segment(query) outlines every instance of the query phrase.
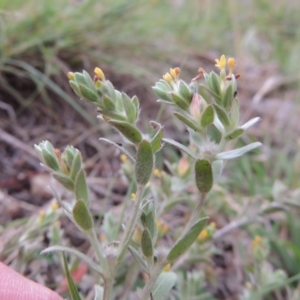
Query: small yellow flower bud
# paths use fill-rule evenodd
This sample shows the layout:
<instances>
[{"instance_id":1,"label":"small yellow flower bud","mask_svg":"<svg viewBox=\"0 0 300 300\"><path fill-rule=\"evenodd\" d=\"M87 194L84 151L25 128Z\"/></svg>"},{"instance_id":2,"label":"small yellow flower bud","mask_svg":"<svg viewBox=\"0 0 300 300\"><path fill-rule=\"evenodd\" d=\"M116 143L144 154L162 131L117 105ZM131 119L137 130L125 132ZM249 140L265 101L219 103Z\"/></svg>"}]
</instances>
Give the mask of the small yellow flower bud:
<instances>
[{"instance_id":1,"label":"small yellow flower bud","mask_svg":"<svg viewBox=\"0 0 300 300\"><path fill-rule=\"evenodd\" d=\"M46 211L42 210L39 212L39 216L41 219L44 218L45 214L45 212Z\"/></svg>"},{"instance_id":2,"label":"small yellow flower bud","mask_svg":"<svg viewBox=\"0 0 300 300\"><path fill-rule=\"evenodd\" d=\"M175 70L177 76L180 74L181 70L179 67L177 67L173 70Z\"/></svg>"},{"instance_id":3,"label":"small yellow flower bud","mask_svg":"<svg viewBox=\"0 0 300 300\"><path fill-rule=\"evenodd\" d=\"M106 242L106 237L104 233L102 233L99 235L99 239L102 243Z\"/></svg>"},{"instance_id":4,"label":"small yellow flower bud","mask_svg":"<svg viewBox=\"0 0 300 300\"><path fill-rule=\"evenodd\" d=\"M215 229L216 227L216 223L215 222L211 222L209 225L209 227Z\"/></svg>"},{"instance_id":5,"label":"small yellow flower bud","mask_svg":"<svg viewBox=\"0 0 300 300\"><path fill-rule=\"evenodd\" d=\"M168 272L170 270L171 266L171 264L169 263L163 268L163 272Z\"/></svg>"},{"instance_id":6,"label":"small yellow flower bud","mask_svg":"<svg viewBox=\"0 0 300 300\"><path fill-rule=\"evenodd\" d=\"M156 224L158 228L161 228L162 227L162 223L161 220L156 220Z\"/></svg>"},{"instance_id":7,"label":"small yellow flower bud","mask_svg":"<svg viewBox=\"0 0 300 300\"><path fill-rule=\"evenodd\" d=\"M98 67L97 66L94 70L95 74L102 80L105 80L105 76L102 70Z\"/></svg>"},{"instance_id":8,"label":"small yellow flower bud","mask_svg":"<svg viewBox=\"0 0 300 300\"><path fill-rule=\"evenodd\" d=\"M153 171L153 173L155 176L160 178L161 176L161 171L159 169L155 168Z\"/></svg>"},{"instance_id":9,"label":"small yellow flower bud","mask_svg":"<svg viewBox=\"0 0 300 300\"><path fill-rule=\"evenodd\" d=\"M68 72L67 76L69 80L74 80L75 78L75 76L73 72Z\"/></svg>"},{"instance_id":10,"label":"small yellow flower bud","mask_svg":"<svg viewBox=\"0 0 300 300\"><path fill-rule=\"evenodd\" d=\"M206 73L207 72L203 69L205 68L200 67L198 70L198 72L202 74Z\"/></svg>"},{"instance_id":11,"label":"small yellow flower bud","mask_svg":"<svg viewBox=\"0 0 300 300\"><path fill-rule=\"evenodd\" d=\"M121 154L120 157L121 162L124 163L126 162L128 158L127 157L125 154Z\"/></svg>"},{"instance_id":12,"label":"small yellow flower bud","mask_svg":"<svg viewBox=\"0 0 300 300\"><path fill-rule=\"evenodd\" d=\"M163 224L162 229L163 234L167 233L169 230L169 226L165 224Z\"/></svg>"},{"instance_id":13,"label":"small yellow flower bud","mask_svg":"<svg viewBox=\"0 0 300 300\"><path fill-rule=\"evenodd\" d=\"M234 58L229 58L228 60L229 72L230 76L233 72L233 71L235 64L235 59Z\"/></svg>"},{"instance_id":14,"label":"small yellow flower bud","mask_svg":"<svg viewBox=\"0 0 300 300\"><path fill-rule=\"evenodd\" d=\"M208 237L209 235L208 231L205 229L203 230L202 230L198 237L198 240L201 242L205 241Z\"/></svg>"},{"instance_id":15,"label":"small yellow flower bud","mask_svg":"<svg viewBox=\"0 0 300 300\"><path fill-rule=\"evenodd\" d=\"M256 235L253 240L252 243L252 248L254 249L260 246L262 241L262 238L260 236Z\"/></svg>"},{"instance_id":16,"label":"small yellow flower bud","mask_svg":"<svg viewBox=\"0 0 300 300\"><path fill-rule=\"evenodd\" d=\"M133 241L139 245L141 245L142 232L140 228L136 228L133 235Z\"/></svg>"},{"instance_id":17,"label":"small yellow flower bud","mask_svg":"<svg viewBox=\"0 0 300 300\"><path fill-rule=\"evenodd\" d=\"M252 290L253 286L252 286L251 282L247 281L245 284L246 287L249 291Z\"/></svg>"},{"instance_id":18,"label":"small yellow flower bud","mask_svg":"<svg viewBox=\"0 0 300 300\"><path fill-rule=\"evenodd\" d=\"M174 78L172 79L176 79L177 78L177 74L175 70L175 69L170 68L170 75Z\"/></svg>"},{"instance_id":19,"label":"small yellow flower bud","mask_svg":"<svg viewBox=\"0 0 300 300\"><path fill-rule=\"evenodd\" d=\"M215 59L216 64L214 65L217 67L221 70L224 70L226 65L226 59L225 55L223 55L219 58L221 59Z\"/></svg>"},{"instance_id":20,"label":"small yellow flower bud","mask_svg":"<svg viewBox=\"0 0 300 300\"><path fill-rule=\"evenodd\" d=\"M55 149L55 151L54 152L59 162L59 164L61 169L64 174L68 174L69 172L69 170L67 166L63 160L61 156L61 153L59 149Z\"/></svg>"},{"instance_id":21,"label":"small yellow flower bud","mask_svg":"<svg viewBox=\"0 0 300 300\"><path fill-rule=\"evenodd\" d=\"M134 201L136 200L136 195L137 194L133 193L131 195L131 200Z\"/></svg>"},{"instance_id":22,"label":"small yellow flower bud","mask_svg":"<svg viewBox=\"0 0 300 300\"><path fill-rule=\"evenodd\" d=\"M51 205L51 209L54 211L56 211L59 207L58 203L57 202L53 202Z\"/></svg>"},{"instance_id":23,"label":"small yellow flower bud","mask_svg":"<svg viewBox=\"0 0 300 300\"><path fill-rule=\"evenodd\" d=\"M163 74L163 79L169 83L171 83L173 80L172 76L168 73L167 72L164 76Z\"/></svg>"},{"instance_id":24,"label":"small yellow flower bud","mask_svg":"<svg viewBox=\"0 0 300 300\"><path fill-rule=\"evenodd\" d=\"M189 163L186 157L182 157L179 162L178 167L178 172L179 176L184 176L189 168Z\"/></svg>"}]
</instances>

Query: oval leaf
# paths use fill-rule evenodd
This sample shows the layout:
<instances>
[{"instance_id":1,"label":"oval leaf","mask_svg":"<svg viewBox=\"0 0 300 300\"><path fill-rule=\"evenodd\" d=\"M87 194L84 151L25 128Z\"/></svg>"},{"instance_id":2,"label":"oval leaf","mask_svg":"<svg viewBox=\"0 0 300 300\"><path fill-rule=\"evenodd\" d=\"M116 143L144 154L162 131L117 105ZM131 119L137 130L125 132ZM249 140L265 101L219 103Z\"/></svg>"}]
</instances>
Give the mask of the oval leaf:
<instances>
[{"instance_id":1,"label":"oval leaf","mask_svg":"<svg viewBox=\"0 0 300 300\"><path fill-rule=\"evenodd\" d=\"M75 190L76 200L83 200L88 207L89 204L89 195L87 183L85 174L83 170L81 170L78 174L75 181Z\"/></svg>"},{"instance_id":2,"label":"oval leaf","mask_svg":"<svg viewBox=\"0 0 300 300\"><path fill-rule=\"evenodd\" d=\"M211 190L213 183L213 173L211 164L206 160L197 160L195 166L195 179L198 190L202 193L207 193Z\"/></svg>"},{"instance_id":3,"label":"oval leaf","mask_svg":"<svg viewBox=\"0 0 300 300\"><path fill-rule=\"evenodd\" d=\"M81 200L77 201L73 208L72 215L73 213L73 217L78 227L85 231L88 231L92 229L93 227L93 220L89 210L88 209L85 203Z\"/></svg>"},{"instance_id":4,"label":"oval leaf","mask_svg":"<svg viewBox=\"0 0 300 300\"><path fill-rule=\"evenodd\" d=\"M60 173L53 173L53 177L61 184L66 188L71 191L75 190L74 189L74 182L68 177Z\"/></svg>"},{"instance_id":5,"label":"oval leaf","mask_svg":"<svg viewBox=\"0 0 300 300\"><path fill-rule=\"evenodd\" d=\"M153 293L152 291L153 299L158 300L164 300L169 292L175 284L177 279L177 275L173 272L162 272L158 277L153 288Z\"/></svg>"},{"instance_id":6,"label":"oval leaf","mask_svg":"<svg viewBox=\"0 0 300 300\"><path fill-rule=\"evenodd\" d=\"M214 110L212 106L210 104L205 110L201 118L201 125L202 127L206 127L210 125L214 122Z\"/></svg>"},{"instance_id":7,"label":"oval leaf","mask_svg":"<svg viewBox=\"0 0 300 300\"><path fill-rule=\"evenodd\" d=\"M151 145L148 141L144 140L140 143L137 153L135 169L136 179L139 184L146 185L148 182L151 176L153 168L154 161L152 149Z\"/></svg>"},{"instance_id":8,"label":"oval leaf","mask_svg":"<svg viewBox=\"0 0 300 300\"><path fill-rule=\"evenodd\" d=\"M151 235L148 229L147 228L143 230L141 241L141 246L143 254L147 257L152 257L153 255L153 248Z\"/></svg>"},{"instance_id":9,"label":"oval leaf","mask_svg":"<svg viewBox=\"0 0 300 300\"><path fill-rule=\"evenodd\" d=\"M112 121L108 121L108 123L115 127L119 132L131 142L136 145L140 143L142 140L142 135L139 130L127 122L118 121L114 121L110 120Z\"/></svg>"},{"instance_id":10,"label":"oval leaf","mask_svg":"<svg viewBox=\"0 0 300 300\"><path fill-rule=\"evenodd\" d=\"M226 127L230 125L230 121L227 114L224 109L220 106L216 104L214 104L214 108L216 112L217 116L218 114L219 119L224 126Z\"/></svg>"},{"instance_id":11,"label":"oval leaf","mask_svg":"<svg viewBox=\"0 0 300 300\"><path fill-rule=\"evenodd\" d=\"M189 118L184 116L183 114L176 112L174 112L174 114L179 120L192 129L196 131L199 131L199 129L194 121L189 117Z\"/></svg>"},{"instance_id":12,"label":"oval leaf","mask_svg":"<svg viewBox=\"0 0 300 300\"><path fill-rule=\"evenodd\" d=\"M178 240L170 251L167 257L168 261L172 262L173 261L175 260L185 252L194 242L197 238L198 236L206 225L207 221L210 217L205 217L196 222L183 237Z\"/></svg>"},{"instance_id":13,"label":"oval leaf","mask_svg":"<svg viewBox=\"0 0 300 300\"><path fill-rule=\"evenodd\" d=\"M244 133L244 129L240 128L239 128L235 130L226 136L225 139L230 140L236 139L237 138L243 134Z\"/></svg>"},{"instance_id":14,"label":"oval leaf","mask_svg":"<svg viewBox=\"0 0 300 300\"><path fill-rule=\"evenodd\" d=\"M66 259L64 253L63 254L64 269L65 271L68 283L69 290L71 297L72 300L81 300L81 298L78 291L73 279L69 270Z\"/></svg>"}]
</instances>

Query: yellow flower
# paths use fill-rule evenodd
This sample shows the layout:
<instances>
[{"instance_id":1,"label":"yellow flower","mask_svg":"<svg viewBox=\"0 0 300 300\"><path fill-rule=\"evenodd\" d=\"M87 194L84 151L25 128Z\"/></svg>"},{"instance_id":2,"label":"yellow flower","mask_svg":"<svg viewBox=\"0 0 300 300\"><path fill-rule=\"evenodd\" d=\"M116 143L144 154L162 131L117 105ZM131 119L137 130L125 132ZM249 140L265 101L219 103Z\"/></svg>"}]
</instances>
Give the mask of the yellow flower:
<instances>
[{"instance_id":1,"label":"yellow flower","mask_svg":"<svg viewBox=\"0 0 300 300\"><path fill-rule=\"evenodd\" d=\"M94 70L95 74L102 80L105 80L105 76L103 72L100 68L96 67Z\"/></svg>"},{"instance_id":2,"label":"yellow flower","mask_svg":"<svg viewBox=\"0 0 300 300\"><path fill-rule=\"evenodd\" d=\"M229 58L227 62L228 62L229 70L229 74L230 76L233 72L233 71L235 64L235 59L233 58Z\"/></svg>"},{"instance_id":3,"label":"yellow flower","mask_svg":"<svg viewBox=\"0 0 300 300\"><path fill-rule=\"evenodd\" d=\"M171 264L169 263L163 268L163 272L168 272L170 270L171 266Z\"/></svg>"},{"instance_id":4,"label":"yellow flower","mask_svg":"<svg viewBox=\"0 0 300 300\"><path fill-rule=\"evenodd\" d=\"M198 240L201 242L205 241L208 237L209 235L208 231L205 229L203 230L202 230L198 237Z\"/></svg>"},{"instance_id":5,"label":"yellow flower","mask_svg":"<svg viewBox=\"0 0 300 300\"><path fill-rule=\"evenodd\" d=\"M136 200L136 195L137 194L133 193L131 195L131 200L134 201Z\"/></svg>"},{"instance_id":6,"label":"yellow flower","mask_svg":"<svg viewBox=\"0 0 300 300\"><path fill-rule=\"evenodd\" d=\"M253 240L252 243L252 248L255 249L260 246L262 242L262 238L260 236L256 235Z\"/></svg>"},{"instance_id":7,"label":"yellow flower","mask_svg":"<svg viewBox=\"0 0 300 300\"><path fill-rule=\"evenodd\" d=\"M211 222L209 225L210 228L215 229L216 227L216 223L215 222Z\"/></svg>"},{"instance_id":8,"label":"yellow flower","mask_svg":"<svg viewBox=\"0 0 300 300\"><path fill-rule=\"evenodd\" d=\"M161 176L161 171L159 169L155 168L153 171L153 173L155 176L160 178Z\"/></svg>"},{"instance_id":9,"label":"yellow flower","mask_svg":"<svg viewBox=\"0 0 300 300\"><path fill-rule=\"evenodd\" d=\"M125 163L127 160L127 156L125 154L121 154L120 157L121 162Z\"/></svg>"},{"instance_id":10,"label":"yellow flower","mask_svg":"<svg viewBox=\"0 0 300 300\"><path fill-rule=\"evenodd\" d=\"M164 76L163 74L163 79L169 83L171 83L173 80L172 76L168 73L167 72Z\"/></svg>"},{"instance_id":11,"label":"yellow flower","mask_svg":"<svg viewBox=\"0 0 300 300\"><path fill-rule=\"evenodd\" d=\"M133 235L133 241L139 245L141 245L142 233L141 229L140 228L136 228Z\"/></svg>"},{"instance_id":12,"label":"yellow flower","mask_svg":"<svg viewBox=\"0 0 300 300\"><path fill-rule=\"evenodd\" d=\"M158 230L161 236L162 235L163 235L169 231L169 226L163 223L161 220L157 220L156 223Z\"/></svg>"},{"instance_id":13,"label":"yellow flower","mask_svg":"<svg viewBox=\"0 0 300 300\"><path fill-rule=\"evenodd\" d=\"M39 212L39 216L41 219L44 218L45 214L45 212L46 211L42 210Z\"/></svg>"},{"instance_id":14,"label":"yellow flower","mask_svg":"<svg viewBox=\"0 0 300 300\"><path fill-rule=\"evenodd\" d=\"M177 77L177 73L176 73L175 69L170 68L170 72L169 70L170 73L169 74L175 79Z\"/></svg>"},{"instance_id":15,"label":"yellow flower","mask_svg":"<svg viewBox=\"0 0 300 300\"><path fill-rule=\"evenodd\" d=\"M54 211L58 209L58 207L59 207L57 202L53 202L51 205L51 209Z\"/></svg>"},{"instance_id":16,"label":"yellow flower","mask_svg":"<svg viewBox=\"0 0 300 300\"><path fill-rule=\"evenodd\" d=\"M216 64L214 65L217 67L221 70L224 70L226 65L226 59L225 55L223 55L219 58L221 59L215 59Z\"/></svg>"},{"instance_id":17,"label":"yellow flower","mask_svg":"<svg viewBox=\"0 0 300 300\"><path fill-rule=\"evenodd\" d=\"M75 78L75 76L73 72L68 72L67 76L69 80L74 80Z\"/></svg>"},{"instance_id":18,"label":"yellow flower","mask_svg":"<svg viewBox=\"0 0 300 300\"><path fill-rule=\"evenodd\" d=\"M180 176L184 176L188 170L190 166L188 161L186 157L182 157L179 162L178 165L178 173Z\"/></svg>"},{"instance_id":19,"label":"yellow flower","mask_svg":"<svg viewBox=\"0 0 300 300\"><path fill-rule=\"evenodd\" d=\"M99 240L103 243L107 241L106 236L104 233L101 233L99 236Z\"/></svg>"}]
</instances>

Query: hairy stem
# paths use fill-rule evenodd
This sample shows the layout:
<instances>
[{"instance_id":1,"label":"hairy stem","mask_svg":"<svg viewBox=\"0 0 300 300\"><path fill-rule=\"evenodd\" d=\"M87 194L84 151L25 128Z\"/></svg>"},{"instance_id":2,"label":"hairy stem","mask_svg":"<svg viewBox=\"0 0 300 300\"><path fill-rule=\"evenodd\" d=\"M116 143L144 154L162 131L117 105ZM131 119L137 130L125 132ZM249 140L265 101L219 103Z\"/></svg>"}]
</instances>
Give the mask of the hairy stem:
<instances>
[{"instance_id":1,"label":"hairy stem","mask_svg":"<svg viewBox=\"0 0 300 300\"><path fill-rule=\"evenodd\" d=\"M138 219L140 212L140 205L143 198L144 186L145 185L138 185L137 189L136 198L133 208L133 212L128 225L127 226L125 231L123 240L119 246L119 251L118 260L121 261L126 252L128 246L133 234L135 228L137 224Z\"/></svg>"},{"instance_id":2,"label":"hairy stem","mask_svg":"<svg viewBox=\"0 0 300 300\"><path fill-rule=\"evenodd\" d=\"M149 279L145 285L142 292L140 299L143 300L148 300L152 291L153 287L165 264L165 260L163 260L161 261L155 265L150 274L150 278Z\"/></svg>"},{"instance_id":3,"label":"hairy stem","mask_svg":"<svg viewBox=\"0 0 300 300\"><path fill-rule=\"evenodd\" d=\"M202 193L200 197L200 200L197 206L193 212L191 217L190 217L189 221L186 225L181 235L181 237L185 235L188 231L195 223L199 218L199 215L200 213L206 198L206 194Z\"/></svg>"}]
</instances>

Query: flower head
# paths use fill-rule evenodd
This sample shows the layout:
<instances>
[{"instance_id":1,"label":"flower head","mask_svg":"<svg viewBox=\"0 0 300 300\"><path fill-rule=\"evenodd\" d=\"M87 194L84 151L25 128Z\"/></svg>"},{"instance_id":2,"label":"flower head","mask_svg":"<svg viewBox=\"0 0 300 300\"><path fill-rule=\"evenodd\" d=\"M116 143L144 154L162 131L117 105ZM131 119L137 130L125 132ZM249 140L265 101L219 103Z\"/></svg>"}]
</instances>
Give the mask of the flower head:
<instances>
[{"instance_id":1,"label":"flower head","mask_svg":"<svg viewBox=\"0 0 300 300\"><path fill-rule=\"evenodd\" d=\"M215 59L216 64L214 65L217 67L221 70L224 70L226 65L226 59L225 55L223 55L219 58L221 59Z\"/></svg>"},{"instance_id":2,"label":"flower head","mask_svg":"<svg viewBox=\"0 0 300 300\"><path fill-rule=\"evenodd\" d=\"M160 178L161 176L161 171L159 169L155 168L153 171L153 173L156 177Z\"/></svg>"},{"instance_id":3,"label":"flower head","mask_svg":"<svg viewBox=\"0 0 300 300\"><path fill-rule=\"evenodd\" d=\"M98 67L97 66L94 70L95 74L102 80L105 80L105 76L102 70Z\"/></svg>"},{"instance_id":4,"label":"flower head","mask_svg":"<svg viewBox=\"0 0 300 300\"><path fill-rule=\"evenodd\" d=\"M74 80L75 78L75 76L73 72L68 72L67 76L69 80Z\"/></svg>"},{"instance_id":5,"label":"flower head","mask_svg":"<svg viewBox=\"0 0 300 300\"><path fill-rule=\"evenodd\" d=\"M233 72L233 71L235 64L235 59L233 58L229 58L227 62L228 62L229 70L229 74L230 76Z\"/></svg>"},{"instance_id":6,"label":"flower head","mask_svg":"<svg viewBox=\"0 0 300 300\"><path fill-rule=\"evenodd\" d=\"M121 154L120 157L121 162L124 163L127 161L127 156L125 154Z\"/></svg>"},{"instance_id":7,"label":"flower head","mask_svg":"<svg viewBox=\"0 0 300 300\"><path fill-rule=\"evenodd\" d=\"M134 201L136 200L136 195L137 194L133 193L131 195L131 200Z\"/></svg>"},{"instance_id":8,"label":"flower head","mask_svg":"<svg viewBox=\"0 0 300 300\"><path fill-rule=\"evenodd\" d=\"M163 78L166 82L171 83L173 80L172 76L170 75L172 74L166 73L167 74L163 75Z\"/></svg>"}]
</instances>

